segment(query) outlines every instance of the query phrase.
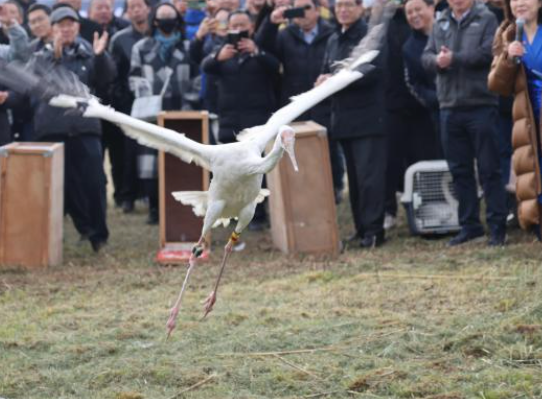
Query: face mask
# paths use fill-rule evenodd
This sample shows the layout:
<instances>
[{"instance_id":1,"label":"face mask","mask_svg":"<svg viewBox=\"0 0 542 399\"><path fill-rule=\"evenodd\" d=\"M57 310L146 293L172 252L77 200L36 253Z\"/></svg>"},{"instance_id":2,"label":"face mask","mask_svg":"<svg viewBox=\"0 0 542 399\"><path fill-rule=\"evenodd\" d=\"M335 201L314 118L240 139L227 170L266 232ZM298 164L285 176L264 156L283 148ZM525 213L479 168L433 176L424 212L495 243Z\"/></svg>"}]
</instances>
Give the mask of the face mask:
<instances>
[{"instance_id":1,"label":"face mask","mask_svg":"<svg viewBox=\"0 0 542 399\"><path fill-rule=\"evenodd\" d=\"M158 28L166 34L171 34L178 26L178 20L176 19L156 19L156 24Z\"/></svg>"}]
</instances>

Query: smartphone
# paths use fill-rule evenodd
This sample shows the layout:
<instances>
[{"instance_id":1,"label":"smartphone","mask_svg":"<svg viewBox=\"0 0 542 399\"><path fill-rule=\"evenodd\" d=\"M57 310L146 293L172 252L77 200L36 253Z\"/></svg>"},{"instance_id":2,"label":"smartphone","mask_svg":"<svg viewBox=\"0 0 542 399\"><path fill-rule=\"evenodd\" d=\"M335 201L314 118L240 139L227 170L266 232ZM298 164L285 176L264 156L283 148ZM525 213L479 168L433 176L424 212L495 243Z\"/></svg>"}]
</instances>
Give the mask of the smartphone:
<instances>
[{"instance_id":1,"label":"smartphone","mask_svg":"<svg viewBox=\"0 0 542 399\"><path fill-rule=\"evenodd\" d=\"M229 31L227 35L227 43L232 45L236 48L239 42L242 38L248 38L248 31Z\"/></svg>"},{"instance_id":2,"label":"smartphone","mask_svg":"<svg viewBox=\"0 0 542 399\"><path fill-rule=\"evenodd\" d=\"M299 18L303 18L305 15L305 11L306 7L299 7L297 8L292 8L288 9L283 12L283 17L288 19Z\"/></svg>"}]
</instances>

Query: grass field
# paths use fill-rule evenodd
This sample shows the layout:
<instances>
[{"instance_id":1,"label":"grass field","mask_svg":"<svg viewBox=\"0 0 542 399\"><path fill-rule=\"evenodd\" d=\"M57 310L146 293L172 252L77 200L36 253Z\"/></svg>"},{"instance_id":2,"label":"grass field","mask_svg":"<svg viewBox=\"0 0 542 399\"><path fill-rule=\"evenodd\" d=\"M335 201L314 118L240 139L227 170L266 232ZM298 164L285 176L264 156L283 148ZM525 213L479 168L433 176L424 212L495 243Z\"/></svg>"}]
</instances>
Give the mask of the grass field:
<instances>
[{"instance_id":1,"label":"grass field","mask_svg":"<svg viewBox=\"0 0 542 399\"><path fill-rule=\"evenodd\" d=\"M214 310L204 322L201 301L208 295L217 273L220 256L219 245L228 234L224 229L216 231L212 260L196 269L180 315L178 327L169 341L165 341L165 321L184 277L185 267L159 267L153 261L157 244L158 228L146 226L144 210L128 216L115 209L110 210L111 242L98 256L92 253L89 245L80 245L69 219L65 225L64 265L33 273L15 268L0 270L0 397L9 399L70 398L146 399L201 398L404 398L462 399L542 398L542 246L522 232L512 232L507 248L490 249L481 243L448 250L445 240L427 240L409 237L404 220L386 246L369 252L350 247L337 260L329 261L307 256L286 256L273 249L268 233L246 233L247 250L232 255ZM341 233L344 238L351 229L348 207L340 206Z\"/></svg>"}]
</instances>

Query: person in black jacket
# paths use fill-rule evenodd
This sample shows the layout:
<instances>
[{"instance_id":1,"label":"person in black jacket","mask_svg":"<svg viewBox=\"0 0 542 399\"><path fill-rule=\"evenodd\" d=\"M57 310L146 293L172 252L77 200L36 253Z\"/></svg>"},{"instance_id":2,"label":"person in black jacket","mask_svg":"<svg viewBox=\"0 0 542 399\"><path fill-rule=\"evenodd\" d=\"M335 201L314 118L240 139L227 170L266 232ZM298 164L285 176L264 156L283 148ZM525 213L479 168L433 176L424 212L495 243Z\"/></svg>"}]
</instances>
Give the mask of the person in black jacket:
<instances>
[{"instance_id":1,"label":"person in black jacket","mask_svg":"<svg viewBox=\"0 0 542 399\"><path fill-rule=\"evenodd\" d=\"M400 6L396 11L390 23L387 36L389 56L387 60L386 99L386 126L388 137L388 161L386 181L386 215L384 225L386 229L394 226L397 210L396 191L402 191L404 173L409 166L421 160L435 159L437 155L436 148L436 135L430 111L419 102L411 93L406 85L402 47L411 34L411 30L407 22L404 9Z\"/></svg>"},{"instance_id":2,"label":"person in black jacket","mask_svg":"<svg viewBox=\"0 0 542 399\"><path fill-rule=\"evenodd\" d=\"M100 139L101 131L100 120L92 118L85 118L76 113L66 113L65 109L50 106L47 102L42 100L37 103L34 119L36 138L41 141L63 142L65 146L65 206L82 238L89 239L94 251L98 252L107 241L109 234L106 222L106 196L101 144ZM52 65L56 68L64 68L76 74L82 83L94 90L101 89L110 84L115 75L115 66L105 50L107 41L107 32L100 38L96 37L92 45L78 36L79 28L79 15L70 7L59 7L51 15L54 32L54 48L47 46L35 56L34 62L39 65Z\"/></svg>"},{"instance_id":3,"label":"person in black jacket","mask_svg":"<svg viewBox=\"0 0 542 399\"><path fill-rule=\"evenodd\" d=\"M248 38L243 38L236 44L227 43L205 58L202 64L204 73L218 76L218 112L220 120L219 139L222 143L235 142L235 134L246 128L264 124L270 116L276 104L272 83L274 78L279 71L279 62L273 55L258 48L252 39L253 25L248 14L243 11L236 11L229 15L229 31L247 32Z\"/></svg>"},{"instance_id":4,"label":"person in black jacket","mask_svg":"<svg viewBox=\"0 0 542 399\"><path fill-rule=\"evenodd\" d=\"M111 88L111 105L118 111L130 114L134 98L129 86L129 77L132 49L137 42L145 37L149 29L148 19L150 8L145 0L127 0L126 4L128 16L131 22L130 26L116 33L110 40L109 49L117 68L117 76ZM138 194L137 157L139 145L136 141L121 133L122 155L120 159L118 183L120 184L118 198L124 213L131 213L134 209L134 203Z\"/></svg>"},{"instance_id":5,"label":"person in black jacket","mask_svg":"<svg viewBox=\"0 0 542 399\"><path fill-rule=\"evenodd\" d=\"M373 62L373 66L367 64L363 78L335 94L332 98L330 139L339 141L344 151L348 176L351 205L357 237L361 238L360 245L364 248L370 248L384 244L384 231L383 227L387 147L384 123L384 93L382 89L384 82L384 68L386 56L384 43L379 55ZM321 84L328 76L335 62L347 58L353 49L367 33L368 27L362 18L363 8L360 0L338 0L334 5L339 28L328 40L324 64L324 74L319 77L316 84Z\"/></svg>"},{"instance_id":6,"label":"person in black jacket","mask_svg":"<svg viewBox=\"0 0 542 399\"><path fill-rule=\"evenodd\" d=\"M124 146L125 136L118 126L106 121L102 121L102 142L104 153L108 154L111 167L111 173L114 190L113 197L117 206L122 206L123 200L121 193L122 191L122 182L124 171ZM113 37L115 33L129 26L129 22L114 15L111 0L91 0L89 6L88 12L90 20L96 23L101 27L102 31L107 31L109 38ZM109 89L103 93L97 93L104 104L111 104L111 90Z\"/></svg>"},{"instance_id":7,"label":"person in black jacket","mask_svg":"<svg viewBox=\"0 0 542 399\"><path fill-rule=\"evenodd\" d=\"M320 5L319 0L295 0L293 6L297 8L305 8L305 14L303 18L294 18L288 26L280 31L274 30L261 31L261 38L264 42L277 44L273 52L281 62L283 71L281 79L280 94L280 107L288 104L291 97L310 90L322 70L322 65L328 39L334 31L327 21L323 20L320 16ZM337 141L329 141L330 147L330 152L335 198L339 201L343 187L344 161L341 149ZM324 126L329 130L330 124L331 101L328 99L320 103L298 118L298 120L312 120ZM264 36L273 34L278 37L274 38Z\"/></svg>"}]
</instances>

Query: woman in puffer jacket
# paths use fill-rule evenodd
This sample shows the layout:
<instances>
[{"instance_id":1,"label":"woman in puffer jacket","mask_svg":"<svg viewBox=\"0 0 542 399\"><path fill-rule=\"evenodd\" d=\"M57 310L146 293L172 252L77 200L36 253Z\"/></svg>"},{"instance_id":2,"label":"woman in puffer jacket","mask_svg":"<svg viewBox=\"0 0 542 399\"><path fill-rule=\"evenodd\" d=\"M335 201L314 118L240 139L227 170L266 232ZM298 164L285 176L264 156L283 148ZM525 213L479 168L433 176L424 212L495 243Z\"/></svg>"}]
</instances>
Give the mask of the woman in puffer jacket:
<instances>
[{"instance_id":1,"label":"woman in puffer jacket","mask_svg":"<svg viewBox=\"0 0 542 399\"><path fill-rule=\"evenodd\" d=\"M516 186L516 195L518 203L518 217L522 229L534 229L539 239L542 214L542 183L540 167L542 158L540 119L542 96L542 29L540 25L542 21L541 2L537 0L505 0L505 18L496 34L493 47L494 57L488 80L490 90L505 96L514 94L512 144L514 151L512 161L513 169L517 177ZM519 18L524 20L523 37L516 41L516 22Z\"/></svg>"}]
</instances>

